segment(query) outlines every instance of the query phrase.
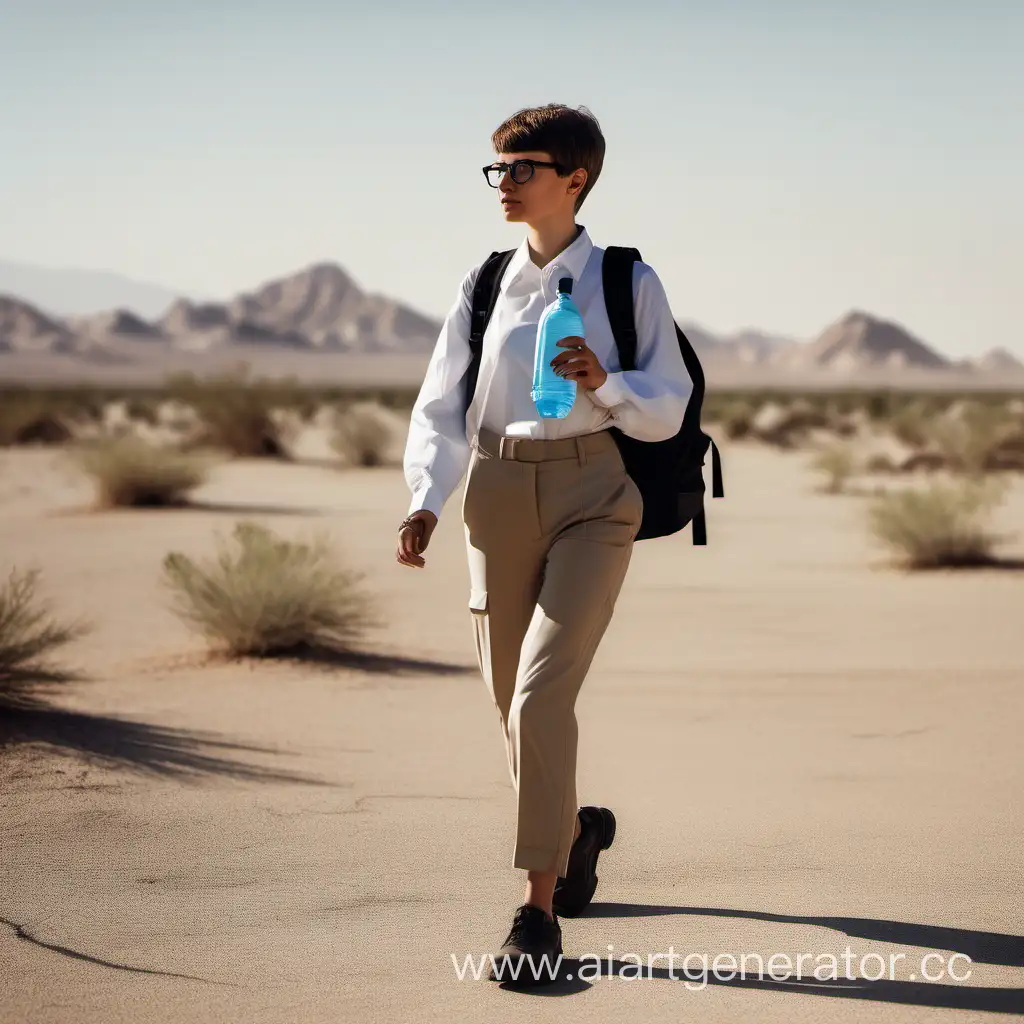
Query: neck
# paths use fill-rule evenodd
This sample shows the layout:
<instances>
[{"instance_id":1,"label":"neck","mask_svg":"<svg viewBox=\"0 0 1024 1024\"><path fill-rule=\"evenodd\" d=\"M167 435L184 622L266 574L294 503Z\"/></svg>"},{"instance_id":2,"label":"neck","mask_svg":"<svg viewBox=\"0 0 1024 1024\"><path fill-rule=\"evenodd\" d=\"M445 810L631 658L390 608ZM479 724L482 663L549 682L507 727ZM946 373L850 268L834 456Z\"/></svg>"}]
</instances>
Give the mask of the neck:
<instances>
[{"instance_id":1,"label":"neck","mask_svg":"<svg viewBox=\"0 0 1024 1024\"><path fill-rule=\"evenodd\" d=\"M573 242L578 237L579 229L575 222L574 216L571 212L566 216L558 217L530 226L528 238L531 259L537 266L542 267L546 265Z\"/></svg>"}]
</instances>

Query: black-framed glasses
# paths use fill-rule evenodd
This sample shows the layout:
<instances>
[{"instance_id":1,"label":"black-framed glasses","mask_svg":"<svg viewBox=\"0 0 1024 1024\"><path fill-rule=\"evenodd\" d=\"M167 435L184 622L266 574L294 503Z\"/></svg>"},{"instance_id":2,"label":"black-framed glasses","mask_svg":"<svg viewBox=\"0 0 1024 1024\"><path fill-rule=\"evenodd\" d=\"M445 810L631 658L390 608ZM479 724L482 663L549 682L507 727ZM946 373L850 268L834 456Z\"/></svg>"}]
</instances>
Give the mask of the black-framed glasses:
<instances>
[{"instance_id":1,"label":"black-framed glasses","mask_svg":"<svg viewBox=\"0 0 1024 1024\"><path fill-rule=\"evenodd\" d=\"M502 162L486 166L482 169L488 184L493 188L498 188L505 173L509 172L513 182L517 184L524 184L532 178L537 167L548 167L555 168L558 173L563 175L567 173L559 162L543 161L523 158L515 160L510 164Z\"/></svg>"}]
</instances>

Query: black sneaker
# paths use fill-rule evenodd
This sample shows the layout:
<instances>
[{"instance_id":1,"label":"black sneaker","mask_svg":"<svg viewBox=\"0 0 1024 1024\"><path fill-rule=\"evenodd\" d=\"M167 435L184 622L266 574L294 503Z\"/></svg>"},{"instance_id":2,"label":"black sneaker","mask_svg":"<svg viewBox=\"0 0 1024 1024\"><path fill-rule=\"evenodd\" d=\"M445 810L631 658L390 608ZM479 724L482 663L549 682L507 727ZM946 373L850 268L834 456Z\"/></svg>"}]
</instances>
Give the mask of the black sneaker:
<instances>
[{"instance_id":1,"label":"black sneaker","mask_svg":"<svg viewBox=\"0 0 1024 1024\"><path fill-rule=\"evenodd\" d=\"M590 902L598 884L596 866L599 852L608 848L613 840L616 828L616 821L611 809L595 806L582 806L578 812L581 831L571 847L566 877L558 877L554 891L553 908L556 914L569 917L577 916Z\"/></svg>"},{"instance_id":2,"label":"black sneaker","mask_svg":"<svg viewBox=\"0 0 1024 1024\"><path fill-rule=\"evenodd\" d=\"M502 947L494 954L488 980L516 982L520 984L544 984L554 981L559 965L558 960L562 953L561 929L556 914L551 921L542 907L526 903L515 909L512 927Z\"/></svg>"}]
</instances>

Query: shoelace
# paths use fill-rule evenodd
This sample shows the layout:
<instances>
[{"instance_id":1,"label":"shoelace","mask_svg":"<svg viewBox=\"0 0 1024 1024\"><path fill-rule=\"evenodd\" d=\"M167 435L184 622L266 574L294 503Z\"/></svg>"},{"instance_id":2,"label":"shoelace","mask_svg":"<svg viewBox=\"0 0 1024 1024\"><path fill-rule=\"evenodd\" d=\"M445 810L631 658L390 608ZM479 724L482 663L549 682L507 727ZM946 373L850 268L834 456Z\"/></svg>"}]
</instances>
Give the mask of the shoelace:
<instances>
[{"instance_id":1,"label":"shoelace","mask_svg":"<svg viewBox=\"0 0 1024 1024\"><path fill-rule=\"evenodd\" d=\"M521 908L516 911L511 930L504 944L520 946L523 941L530 938L534 931L539 930L541 918L532 912ZM548 921L544 916L543 921Z\"/></svg>"}]
</instances>

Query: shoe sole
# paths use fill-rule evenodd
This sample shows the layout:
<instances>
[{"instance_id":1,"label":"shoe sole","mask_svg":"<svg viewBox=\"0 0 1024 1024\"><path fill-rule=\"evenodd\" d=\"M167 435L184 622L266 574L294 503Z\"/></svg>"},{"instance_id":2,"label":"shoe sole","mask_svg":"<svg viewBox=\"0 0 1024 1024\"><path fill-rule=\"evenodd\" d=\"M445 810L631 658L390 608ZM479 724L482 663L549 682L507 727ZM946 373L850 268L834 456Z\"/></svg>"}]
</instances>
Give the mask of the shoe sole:
<instances>
[{"instance_id":1,"label":"shoe sole","mask_svg":"<svg viewBox=\"0 0 1024 1024\"><path fill-rule=\"evenodd\" d=\"M604 833L604 837L600 849L605 850L609 848L613 841L616 830L616 820L613 813L610 809L603 807L599 808Z\"/></svg>"},{"instance_id":2,"label":"shoe sole","mask_svg":"<svg viewBox=\"0 0 1024 1024\"><path fill-rule=\"evenodd\" d=\"M590 903L596 890L599 878L596 874L596 866L597 852L606 850L611 846L615 836L616 828L616 820L612 811L605 807L597 807L602 830L602 840L595 855L592 863L588 865L589 873L594 874L591 883L588 887L585 897L580 905L566 906L557 902L553 902L553 911L561 917L575 917Z\"/></svg>"}]
</instances>

